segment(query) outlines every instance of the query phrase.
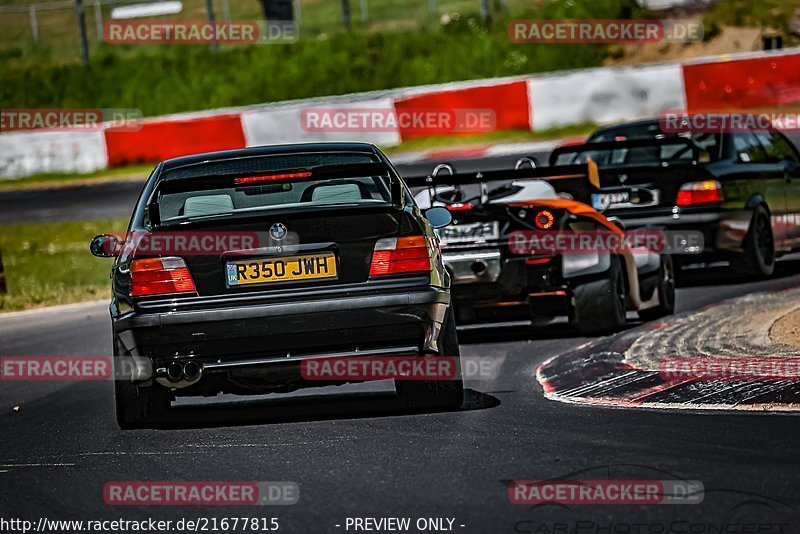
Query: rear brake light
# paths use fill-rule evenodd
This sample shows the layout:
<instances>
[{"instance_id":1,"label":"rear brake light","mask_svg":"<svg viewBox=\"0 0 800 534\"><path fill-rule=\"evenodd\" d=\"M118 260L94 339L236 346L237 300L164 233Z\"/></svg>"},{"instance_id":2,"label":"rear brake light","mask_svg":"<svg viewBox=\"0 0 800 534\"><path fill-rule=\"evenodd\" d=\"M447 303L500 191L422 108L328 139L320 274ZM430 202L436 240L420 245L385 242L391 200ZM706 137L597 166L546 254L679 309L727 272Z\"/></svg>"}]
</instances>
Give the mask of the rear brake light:
<instances>
[{"instance_id":1,"label":"rear brake light","mask_svg":"<svg viewBox=\"0 0 800 534\"><path fill-rule=\"evenodd\" d=\"M397 274L430 272L431 268L431 254L428 239L424 236L410 236L408 237L388 238L380 239L376 242L371 262L370 277L377 276Z\"/></svg>"},{"instance_id":2,"label":"rear brake light","mask_svg":"<svg viewBox=\"0 0 800 534\"><path fill-rule=\"evenodd\" d=\"M463 203L457 202L459 203L455 203L445 206L451 212L460 212L473 210L475 206L471 202Z\"/></svg>"},{"instance_id":3,"label":"rear brake light","mask_svg":"<svg viewBox=\"0 0 800 534\"><path fill-rule=\"evenodd\" d=\"M196 288L188 269L183 259L178 257L137 259L132 261L130 269L131 279L131 287L130 291L132 297L142 296L161 295L195 292Z\"/></svg>"},{"instance_id":4,"label":"rear brake light","mask_svg":"<svg viewBox=\"0 0 800 534\"><path fill-rule=\"evenodd\" d=\"M530 258L526 258L523 262L527 265L540 265L547 264L551 262L553 258L551 257L532 257Z\"/></svg>"},{"instance_id":5,"label":"rear brake light","mask_svg":"<svg viewBox=\"0 0 800 534\"><path fill-rule=\"evenodd\" d=\"M313 175L310 171L305 171L303 172L287 173L263 175L243 177L235 178L234 183L238 185L249 185L263 183L267 183L285 180L290 180L294 179L297 180L309 178Z\"/></svg>"},{"instance_id":6,"label":"rear brake light","mask_svg":"<svg viewBox=\"0 0 800 534\"><path fill-rule=\"evenodd\" d=\"M534 222L537 228L543 230L547 230L553 227L555 220L555 218L552 212L548 210L543 210L536 213L534 218Z\"/></svg>"},{"instance_id":7,"label":"rear brake light","mask_svg":"<svg viewBox=\"0 0 800 534\"><path fill-rule=\"evenodd\" d=\"M722 203L724 200L721 183L712 179L699 182L690 182L682 185L678 193L676 201L676 206L689 206L701 204Z\"/></svg>"}]
</instances>

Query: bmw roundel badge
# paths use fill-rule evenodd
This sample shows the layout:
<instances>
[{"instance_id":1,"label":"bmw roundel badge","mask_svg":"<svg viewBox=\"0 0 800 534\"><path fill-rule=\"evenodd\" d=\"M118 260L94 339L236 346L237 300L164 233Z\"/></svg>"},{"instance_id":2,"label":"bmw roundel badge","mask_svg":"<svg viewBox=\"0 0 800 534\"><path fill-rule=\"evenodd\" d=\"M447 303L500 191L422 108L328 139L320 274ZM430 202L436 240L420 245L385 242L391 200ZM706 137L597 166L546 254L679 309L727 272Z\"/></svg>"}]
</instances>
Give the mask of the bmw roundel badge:
<instances>
[{"instance_id":1,"label":"bmw roundel badge","mask_svg":"<svg viewBox=\"0 0 800 534\"><path fill-rule=\"evenodd\" d=\"M274 223L270 228L269 233L272 238L278 241L283 240L286 236L288 232L286 226L281 223Z\"/></svg>"}]
</instances>

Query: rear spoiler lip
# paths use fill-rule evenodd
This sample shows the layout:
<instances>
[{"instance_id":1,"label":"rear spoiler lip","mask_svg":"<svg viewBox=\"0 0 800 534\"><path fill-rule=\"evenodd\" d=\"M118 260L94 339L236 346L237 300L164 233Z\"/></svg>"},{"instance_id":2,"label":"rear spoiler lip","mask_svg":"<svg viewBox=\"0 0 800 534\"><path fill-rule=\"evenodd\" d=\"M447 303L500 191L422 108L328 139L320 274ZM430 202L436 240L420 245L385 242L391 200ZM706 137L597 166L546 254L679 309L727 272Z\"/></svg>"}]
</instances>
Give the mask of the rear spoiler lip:
<instances>
[{"instance_id":1,"label":"rear spoiler lip","mask_svg":"<svg viewBox=\"0 0 800 534\"><path fill-rule=\"evenodd\" d=\"M173 185L184 184L188 186L203 183L217 183L242 177L263 175L280 174L306 171L312 173L311 180L318 178L352 178L355 174L362 173L366 175L389 175L391 170L385 163L381 162L368 163L339 164L311 166L279 168L257 171L250 171L220 174L211 174L206 176L180 177L160 176L160 183ZM293 180L285 180L289 182Z\"/></svg>"},{"instance_id":2,"label":"rear spoiler lip","mask_svg":"<svg viewBox=\"0 0 800 534\"><path fill-rule=\"evenodd\" d=\"M692 150L693 161L698 161L702 148L693 141L682 137L674 136L667 137L640 139L633 139L622 141L610 141L586 143L565 145L557 147L552 151L549 157L549 166L561 167L554 164L560 155L595 150L601 151L603 150L665 145L668 144L684 144Z\"/></svg>"}]
</instances>

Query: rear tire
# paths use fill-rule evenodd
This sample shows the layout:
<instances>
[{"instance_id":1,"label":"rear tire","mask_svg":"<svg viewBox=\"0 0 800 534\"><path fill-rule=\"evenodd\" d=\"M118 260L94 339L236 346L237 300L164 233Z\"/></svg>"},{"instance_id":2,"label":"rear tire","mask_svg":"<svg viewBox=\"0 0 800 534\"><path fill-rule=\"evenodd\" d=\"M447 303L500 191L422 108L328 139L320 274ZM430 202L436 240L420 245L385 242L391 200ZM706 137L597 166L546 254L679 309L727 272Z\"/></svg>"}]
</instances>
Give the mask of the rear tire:
<instances>
[{"instance_id":1,"label":"rear tire","mask_svg":"<svg viewBox=\"0 0 800 534\"><path fill-rule=\"evenodd\" d=\"M127 429L140 428L166 421L170 403L170 393L166 388L155 384L147 387L139 386L130 381L128 374L121 369L115 369L114 378L116 418L120 429ZM115 340L114 355L115 367L120 360L122 352L118 344L119 342Z\"/></svg>"},{"instance_id":2,"label":"rear tire","mask_svg":"<svg viewBox=\"0 0 800 534\"><path fill-rule=\"evenodd\" d=\"M731 262L731 268L741 274L769 277L774 273L775 258L774 240L769 213L763 205L759 205L754 210L749 229L742 243L743 249L742 255Z\"/></svg>"},{"instance_id":3,"label":"rear tire","mask_svg":"<svg viewBox=\"0 0 800 534\"><path fill-rule=\"evenodd\" d=\"M141 428L165 422L169 407L170 399L168 390L162 386L156 385L144 387L122 380L115 380L115 389L116 411L118 425L123 429Z\"/></svg>"},{"instance_id":4,"label":"rear tire","mask_svg":"<svg viewBox=\"0 0 800 534\"><path fill-rule=\"evenodd\" d=\"M574 289L575 298L574 321L582 334L600 334L609 333L623 328L626 323L625 313L627 296L620 258L616 256L611 256L611 264L604 278L576 285Z\"/></svg>"},{"instance_id":5,"label":"rear tire","mask_svg":"<svg viewBox=\"0 0 800 534\"><path fill-rule=\"evenodd\" d=\"M451 380L414 381L402 380L394 381L399 397L406 407L414 409L449 408L459 408L463 403L464 395L462 374L460 360L460 353L453 309L451 307L447 310L438 342L440 352L439 356L455 358L456 370L455 378Z\"/></svg>"},{"instance_id":6,"label":"rear tire","mask_svg":"<svg viewBox=\"0 0 800 534\"><path fill-rule=\"evenodd\" d=\"M662 255L659 270L659 279L657 289L659 304L655 307L639 311L640 318L645 321L649 321L673 314L675 302L675 267L671 256L667 255Z\"/></svg>"}]
</instances>

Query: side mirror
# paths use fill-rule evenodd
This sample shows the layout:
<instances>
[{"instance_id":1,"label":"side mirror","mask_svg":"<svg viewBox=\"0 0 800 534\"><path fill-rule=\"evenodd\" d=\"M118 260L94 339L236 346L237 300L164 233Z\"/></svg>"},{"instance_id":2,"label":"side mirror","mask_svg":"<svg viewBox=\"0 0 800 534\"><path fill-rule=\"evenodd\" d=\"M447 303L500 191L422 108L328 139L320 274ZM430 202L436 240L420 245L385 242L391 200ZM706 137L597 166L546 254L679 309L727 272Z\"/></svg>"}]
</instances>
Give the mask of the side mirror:
<instances>
[{"instance_id":1,"label":"side mirror","mask_svg":"<svg viewBox=\"0 0 800 534\"><path fill-rule=\"evenodd\" d=\"M113 234L103 234L94 237L90 244L90 251L94 256L106 258L113 257L118 255L121 243L118 237Z\"/></svg>"},{"instance_id":2,"label":"side mirror","mask_svg":"<svg viewBox=\"0 0 800 534\"><path fill-rule=\"evenodd\" d=\"M441 228L449 225L452 221L452 216L449 210L441 206L437 206L425 210L424 215L434 228Z\"/></svg>"}]
</instances>

